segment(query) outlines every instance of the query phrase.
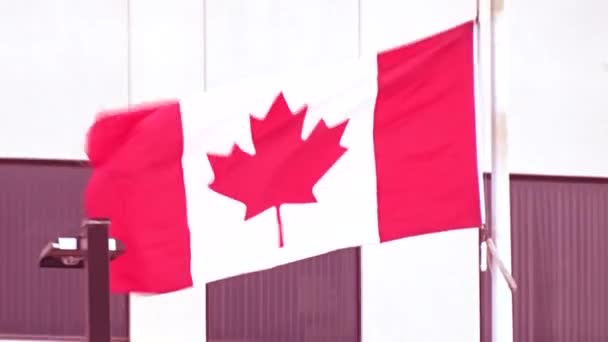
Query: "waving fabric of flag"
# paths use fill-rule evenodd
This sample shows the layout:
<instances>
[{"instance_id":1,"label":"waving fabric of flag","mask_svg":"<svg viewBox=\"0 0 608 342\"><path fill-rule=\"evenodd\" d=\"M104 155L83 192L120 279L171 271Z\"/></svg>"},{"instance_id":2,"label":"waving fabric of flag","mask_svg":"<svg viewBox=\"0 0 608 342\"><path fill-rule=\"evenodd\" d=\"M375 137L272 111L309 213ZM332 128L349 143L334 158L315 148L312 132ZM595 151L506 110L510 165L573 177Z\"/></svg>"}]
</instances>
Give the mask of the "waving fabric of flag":
<instances>
[{"instance_id":1,"label":"waving fabric of flag","mask_svg":"<svg viewBox=\"0 0 608 342\"><path fill-rule=\"evenodd\" d=\"M111 275L114 292L164 293L245 273L258 271L343 248L384 242L418 235L479 226L481 221L475 123L473 22L468 22L443 32L378 54L375 58L265 79L249 80L180 100L146 104L101 114L88 132L87 151L93 171L86 193L86 215L112 219L111 235L123 241L128 251L112 264Z\"/></svg>"}]
</instances>

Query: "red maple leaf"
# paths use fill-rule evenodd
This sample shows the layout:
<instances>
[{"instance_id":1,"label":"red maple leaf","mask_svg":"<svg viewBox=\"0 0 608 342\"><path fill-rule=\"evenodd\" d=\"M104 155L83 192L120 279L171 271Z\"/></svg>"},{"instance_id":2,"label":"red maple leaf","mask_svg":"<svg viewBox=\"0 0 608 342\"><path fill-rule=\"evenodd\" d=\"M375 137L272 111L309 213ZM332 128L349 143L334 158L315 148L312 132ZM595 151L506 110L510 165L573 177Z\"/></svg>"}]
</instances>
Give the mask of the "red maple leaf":
<instances>
[{"instance_id":1,"label":"red maple leaf","mask_svg":"<svg viewBox=\"0 0 608 342\"><path fill-rule=\"evenodd\" d=\"M287 203L298 204L318 202L313 193L313 187L319 180L347 150L339 144L348 120L330 129L322 119L305 141L300 136L308 106L304 106L293 115L282 93L279 93L264 119L258 119L250 115L251 132L256 152L253 156L245 152L235 143L228 155L206 154L214 173L214 180L209 186L213 191L238 201L246 205L245 221L271 208L275 207L279 230L279 247L283 247L283 229L280 211L280 206Z\"/></svg>"}]
</instances>

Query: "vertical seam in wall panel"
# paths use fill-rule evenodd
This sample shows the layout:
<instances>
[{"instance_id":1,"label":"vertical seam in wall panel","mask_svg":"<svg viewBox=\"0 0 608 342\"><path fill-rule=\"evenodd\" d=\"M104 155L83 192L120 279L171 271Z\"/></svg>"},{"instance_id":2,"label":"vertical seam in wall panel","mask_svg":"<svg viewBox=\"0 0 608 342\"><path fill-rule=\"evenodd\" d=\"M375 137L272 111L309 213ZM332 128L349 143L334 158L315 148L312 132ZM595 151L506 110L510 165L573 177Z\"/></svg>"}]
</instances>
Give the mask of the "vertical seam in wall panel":
<instances>
[{"instance_id":1,"label":"vertical seam in wall panel","mask_svg":"<svg viewBox=\"0 0 608 342\"><path fill-rule=\"evenodd\" d=\"M127 104L131 106L132 100L132 33L131 26L132 22L131 17L131 0L127 0L126 4L127 20L127 54L126 52L127 58Z\"/></svg>"},{"instance_id":2,"label":"vertical seam in wall panel","mask_svg":"<svg viewBox=\"0 0 608 342\"><path fill-rule=\"evenodd\" d=\"M202 37L203 41L202 44L203 52L202 50L203 59L202 63L203 63L202 73L203 81L203 90L207 92L207 0L202 0L203 21L202 26Z\"/></svg>"},{"instance_id":3,"label":"vertical seam in wall panel","mask_svg":"<svg viewBox=\"0 0 608 342\"><path fill-rule=\"evenodd\" d=\"M357 35L358 33L358 48L358 57L361 58L362 56L362 0L357 0L357 7L358 5L357 14L357 19L358 23L357 24L358 30Z\"/></svg>"}]
</instances>

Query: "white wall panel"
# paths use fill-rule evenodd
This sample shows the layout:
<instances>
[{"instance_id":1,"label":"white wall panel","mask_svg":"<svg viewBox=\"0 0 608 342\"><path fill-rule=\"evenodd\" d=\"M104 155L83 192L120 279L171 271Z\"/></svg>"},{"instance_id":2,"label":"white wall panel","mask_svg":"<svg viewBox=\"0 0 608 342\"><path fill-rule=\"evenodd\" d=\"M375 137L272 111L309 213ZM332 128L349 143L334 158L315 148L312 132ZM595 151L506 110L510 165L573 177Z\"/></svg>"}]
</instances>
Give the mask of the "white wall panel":
<instances>
[{"instance_id":1,"label":"white wall panel","mask_svg":"<svg viewBox=\"0 0 608 342\"><path fill-rule=\"evenodd\" d=\"M130 60L129 67L131 102L136 103L161 99L178 97L203 89L204 81L204 0L129 0L130 6L129 14L130 18L129 30L130 34Z\"/></svg>"},{"instance_id":2,"label":"white wall panel","mask_svg":"<svg viewBox=\"0 0 608 342\"><path fill-rule=\"evenodd\" d=\"M412 0L404 1L382 0L361 0L361 25L362 47L364 53L371 53L396 46L434 34L475 18L476 10L476 0L438 0L418 1Z\"/></svg>"},{"instance_id":3,"label":"white wall panel","mask_svg":"<svg viewBox=\"0 0 608 342\"><path fill-rule=\"evenodd\" d=\"M539 174L577 175L608 177L608 168L605 149L608 144L608 73L606 66L608 59L608 24L605 17L608 12L608 2L593 0L511 0L507 5L510 21L509 61L510 65L509 114L510 163L512 172Z\"/></svg>"},{"instance_id":4,"label":"white wall panel","mask_svg":"<svg viewBox=\"0 0 608 342\"><path fill-rule=\"evenodd\" d=\"M304 67L343 61L357 57L359 45L358 22L358 0L319 0L297 1L275 0L207 0L208 19L206 40L207 52L207 80L210 88L230 81L282 72Z\"/></svg>"},{"instance_id":5,"label":"white wall panel","mask_svg":"<svg viewBox=\"0 0 608 342\"><path fill-rule=\"evenodd\" d=\"M0 1L0 100L2 104L0 111L0 157L59 159L84 159L84 139L86 131L96 112L103 108L121 106L127 104L127 2L123 0L93 0L81 1L59 0L20 0L16 1Z\"/></svg>"},{"instance_id":6,"label":"white wall panel","mask_svg":"<svg viewBox=\"0 0 608 342\"><path fill-rule=\"evenodd\" d=\"M478 229L470 229L420 236L376 246L367 246L362 248L361 264L362 322L362 342L386 341L390 342L413 341L428 342L445 341L472 342L479 341L479 274L477 241Z\"/></svg>"},{"instance_id":7,"label":"white wall panel","mask_svg":"<svg viewBox=\"0 0 608 342\"><path fill-rule=\"evenodd\" d=\"M479 290L478 235L477 228L422 236L375 246L362 247L361 265L362 319L362 342L385 341L389 342L412 341L422 342L449 341L479 341ZM361 28L363 53L367 54L428 36L475 18L476 4L475 0L430 0L422 1L362 0Z\"/></svg>"},{"instance_id":8,"label":"white wall panel","mask_svg":"<svg viewBox=\"0 0 608 342\"><path fill-rule=\"evenodd\" d=\"M204 84L204 0L129 0L130 63L130 91L132 103L137 103L177 97L197 91L202 91ZM206 334L205 313L205 288L194 288L163 295L149 296L132 295L130 303L130 336L132 342L163 342L167 341L194 342L204 342Z\"/></svg>"}]
</instances>

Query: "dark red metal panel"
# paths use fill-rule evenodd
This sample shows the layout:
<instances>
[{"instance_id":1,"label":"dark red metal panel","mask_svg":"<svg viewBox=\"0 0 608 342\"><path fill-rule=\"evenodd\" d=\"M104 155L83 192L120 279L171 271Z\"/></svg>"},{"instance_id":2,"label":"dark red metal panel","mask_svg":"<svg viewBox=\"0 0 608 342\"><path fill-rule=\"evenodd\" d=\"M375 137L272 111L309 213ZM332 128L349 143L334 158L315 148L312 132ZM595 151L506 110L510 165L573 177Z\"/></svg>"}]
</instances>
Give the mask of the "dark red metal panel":
<instances>
[{"instance_id":1,"label":"dark red metal panel","mask_svg":"<svg viewBox=\"0 0 608 342\"><path fill-rule=\"evenodd\" d=\"M491 304L492 295L491 282L491 273L488 271L480 273L480 329L481 327L480 336L481 342L491 342L491 321L492 317L491 312L492 307ZM488 175L484 175L484 189L486 213L486 222L489 223L491 215L491 204L490 179Z\"/></svg>"},{"instance_id":2,"label":"dark red metal panel","mask_svg":"<svg viewBox=\"0 0 608 342\"><path fill-rule=\"evenodd\" d=\"M62 234L78 233L83 214L82 207L82 194L90 172L85 164L34 162L0 161L0 337L9 335L37 337L48 336L84 336L84 273L78 270L38 269L37 262L39 253L44 244ZM113 296L112 301L112 332L114 336L126 338L128 334L128 304L126 296Z\"/></svg>"},{"instance_id":3,"label":"dark red metal panel","mask_svg":"<svg viewBox=\"0 0 608 342\"><path fill-rule=\"evenodd\" d=\"M608 341L608 273L606 269L608 262L608 180L560 178L516 177L512 181L513 225L513 267L522 287L515 298L514 317L515 340L519 342L529 341L550 342L583 342Z\"/></svg>"},{"instance_id":4,"label":"dark red metal panel","mask_svg":"<svg viewBox=\"0 0 608 342\"><path fill-rule=\"evenodd\" d=\"M209 284L207 288L207 301L208 335L211 341L284 342L359 342L359 312L360 308L359 279L359 250L354 248L335 252L265 271L241 276Z\"/></svg>"},{"instance_id":5,"label":"dark red metal panel","mask_svg":"<svg viewBox=\"0 0 608 342\"><path fill-rule=\"evenodd\" d=\"M514 338L516 342L585 342L608 341L608 273L606 269L608 262L608 180L559 177L513 176L511 182L512 240L513 271L520 287L514 297ZM482 294L482 315L489 317L489 297ZM483 318L482 341L489 341L489 321ZM482 283L483 291L487 290L487 283Z\"/></svg>"}]
</instances>

